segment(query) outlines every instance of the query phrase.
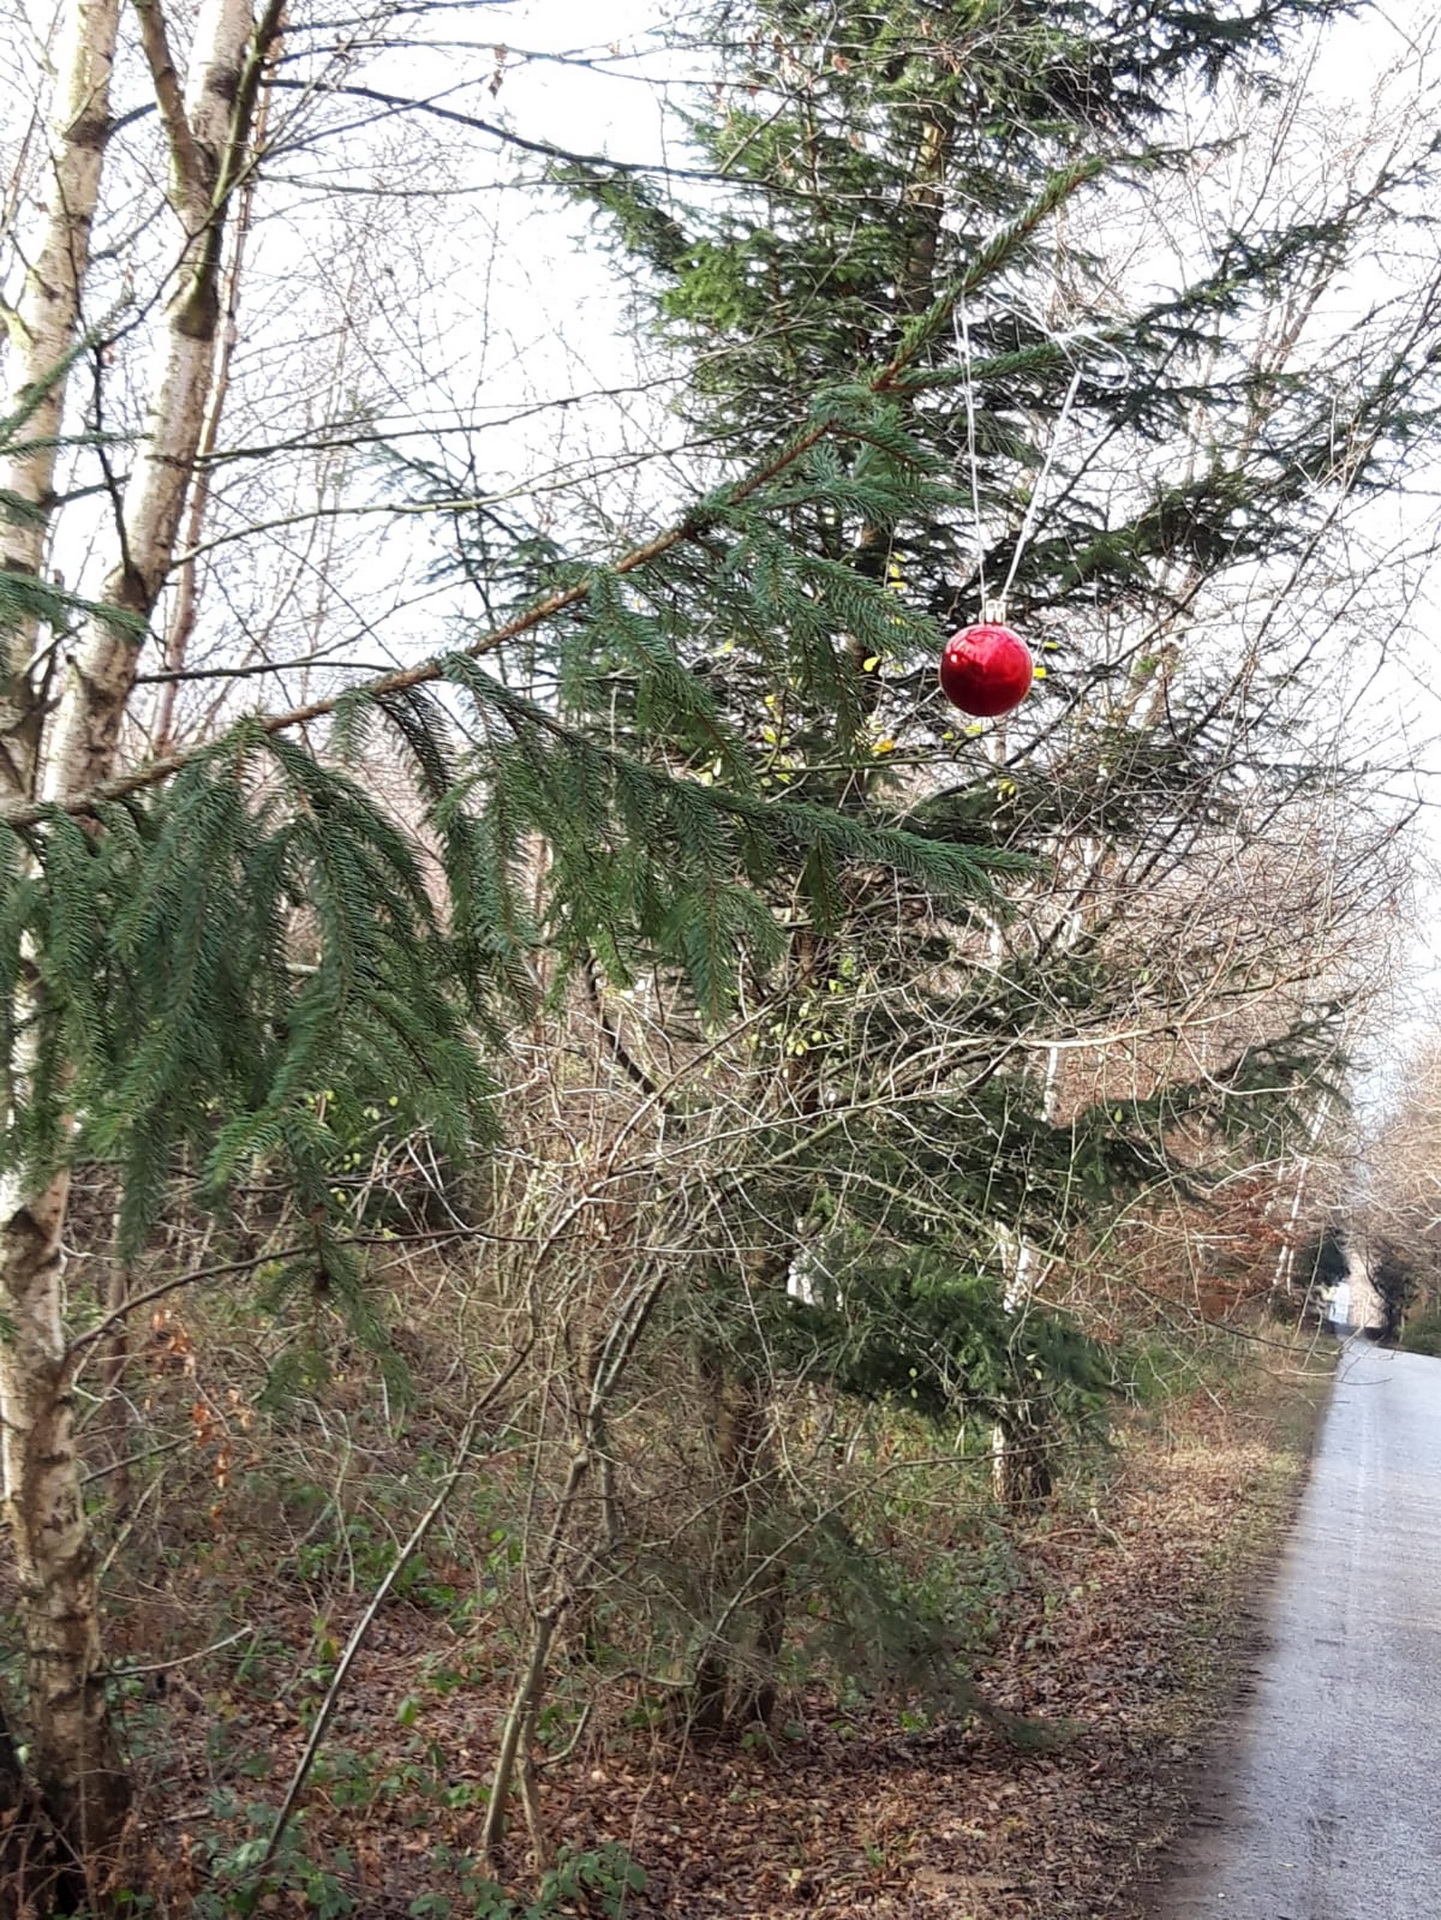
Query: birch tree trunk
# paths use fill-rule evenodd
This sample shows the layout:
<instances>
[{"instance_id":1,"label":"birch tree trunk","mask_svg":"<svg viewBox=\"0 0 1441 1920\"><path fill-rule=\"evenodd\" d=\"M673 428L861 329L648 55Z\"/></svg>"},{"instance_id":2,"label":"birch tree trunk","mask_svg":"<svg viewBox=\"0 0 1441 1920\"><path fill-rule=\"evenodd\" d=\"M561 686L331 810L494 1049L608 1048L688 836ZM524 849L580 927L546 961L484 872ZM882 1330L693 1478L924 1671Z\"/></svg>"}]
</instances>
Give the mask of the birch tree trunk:
<instances>
[{"instance_id":1,"label":"birch tree trunk","mask_svg":"<svg viewBox=\"0 0 1441 1920\"><path fill-rule=\"evenodd\" d=\"M69 1196L65 1173L37 1183L14 1169L0 1183L0 1309L12 1331L0 1348L0 1461L27 1643L31 1770L50 1815L70 1851L82 1861L96 1860L117 1832L128 1803L126 1777L110 1722L101 1663L94 1556L83 1511L61 1309L61 1233ZM5 519L0 563L11 573L41 581L54 501L54 484L67 385L66 362L80 338L82 303L110 120L109 91L118 30L119 0L70 0L58 35L45 207L27 252L30 264L10 327L14 374L8 412L26 414L21 447L7 460L2 482L18 504ZM31 798L37 787L49 674L40 647L39 594L33 611L19 617L5 636L5 672L0 704L0 789L6 798ZM31 1062L23 1054L7 1063L13 1084L24 1082Z\"/></svg>"},{"instance_id":2,"label":"birch tree trunk","mask_svg":"<svg viewBox=\"0 0 1441 1920\"><path fill-rule=\"evenodd\" d=\"M100 785L114 769L123 717L134 685L139 649L171 567L211 396L221 318L221 266L227 214L235 189L254 161L249 143L265 65L279 26L280 4L273 0L258 25L247 0L205 0L197 26L192 74L183 99L179 95L162 17L154 0L138 0L145 49L171 146L173 205L184 231L183 247L150 387L146 434L123 498L120 552L100 595L104 610L89 620L66 677L52 738L47 742L43 785L48 798L68 797Z\"/></svg>"},{"instance_id":3,"label":"birch tree trunk","mask_svg":"<svg viewBox=\"0 0 1441 1920\"><path fill-rule=\"evenodd\" d=\"M67 382L63 366L79 339L82 299L110 120L109 94L121 0L68 0L57 37L55 94L51 109L46 197L38 228L25 249L30 264L9 327L13 374L6 412L10 417L28 411L19 448L4 463L0 484L20 505L0 519L0 568L38 582L43 568L54 496L54 482ZM5 637L5 673L0 702L0 794L7 799L33 798L43 716L43 688L31 678L41 623L37 612L19 620Z\"/></svg>"},{"instance_id":4,"label":"birch tree trunk","mask_svg":"<svg viewBox=\"0 0 1441 1920\"><path fill-rule=\"evenodd\" d=\"M171 565L211 390L220 307L218 283L227 209L236 183L251 163L250 133L267 53L278 26L278 5L258 28L246 0L205 0L197 25L189 83L182 97L157 0L137 0L142 42L172 155L171 204L182 230L178 262L153 376L145 436L123 499L115 563L68 668L58 713L41 740L39 701L14 720L19 682L12 667L8 778L55 800L95 786L113 770L142 638ZM103 1673L94 1554L85 1517L74 1432L73 1385L63 1326L62 1242L69 1188L65 1172L41 1180L17 1170L0 1187L0 1308L15 1330L0 1347L0 1444L27 1645L32 1768L50 1817L91 1878L117 1836L128 1806L128 1783L108 1709ZM60 232L47 270L37 263L32 307L48 324L33 361L44 370L75 336L95 193L105 114L92 112L114 45L114 16L104 16L110 39L100 53L85 38L87 21L98 36L101 0L76 0L75 76L61 78L59 111L72 113L51 222L84 214L79 233ZM29 486L48 495L52 472L39 452ZM9 1063L22 1092L27 1061ZM91 195L85 208L66 196L83 188Z\"/></svg>"},{"instance_id":5,"label":"birch tree trunk","mask_svg":"<svg viewBox=\"0 0 1441 1920\"><path fill-rule=\"evenodd\" d=\"M8 1181L0 1227L0 1305L14 1329L0 1350L0 1416L12 1540L26 1641L31 1746L30 1766L48 1813L71 1850L87 1865L96 1865L114 1841L128 1806L128 1782L109 1714L101 1654L94 1551L85 1517L75 1437L73 1389L62 1322L62 1232L70 1182L62 1175L28 1196L21 1180Z\"/></svg>"}]
</instances>

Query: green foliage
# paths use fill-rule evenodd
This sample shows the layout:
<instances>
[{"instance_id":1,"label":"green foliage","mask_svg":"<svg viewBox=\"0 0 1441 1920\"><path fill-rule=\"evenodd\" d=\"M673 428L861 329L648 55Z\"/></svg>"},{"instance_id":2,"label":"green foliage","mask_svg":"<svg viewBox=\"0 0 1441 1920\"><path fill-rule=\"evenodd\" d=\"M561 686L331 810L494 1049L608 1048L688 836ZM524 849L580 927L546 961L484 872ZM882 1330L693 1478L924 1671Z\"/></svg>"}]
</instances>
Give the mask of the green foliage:
<instances>
[{"instance_id":1,"label":"green foliage","mask_svg":"<svg viewBox=\"0 0 1441 1920\"><path fill-rule=\"evenodd\" d=\"M1390 1344L1400 1337L1408 1310L1420 1293L1420 1262L1416 1252L1388 1238L1379 1237L1368 1248L1367 1273L1371 1285L1381 1302L1383 1317L1378 1336Z\"/></svg>"},{"instance_id":2,"label":"green foliage","mask_svg":"<svg viewBox=\"0 0 1441 1920\"><path fill-rule=\"evenodd\" d=\"M512 1896L502 1884L482 1874L468 1858L448 1848L436 1849L437 1863L458 1874L465 1905L462 1910L477 1920L553 1920L553 1916L576 1911L575 1902L591 1903L608 1920L621 1920L632 1894L645 1890L646 1875L619 1842L607 1842L584 1851L563 1845L553 1866L544 1871L534 1899ZM407 1911L418 1920L444 1920L457 1911L443 1895L429 1894L414 1900Z\"/></svg>"},{"instance_id":3,"label":"green foliage","mask_svg":"<svg viewBox=\"0 0 1441 1920\"><path fill-rule=\"evenodd\" d=\"M298 1209L316 1224L315 1270L343 1291L352 1277L324 1225L334 1209L329 1178L354 1133L357 1104L382 1087L398 1121L428 1129L442 1153L459 1154L494 1132L493 1085L474 1044L496 976L475 968L478 946L469 929L443 926L416 846L355 781L282 739L241 728L223 750L188 767L151 806L107 806L94 833L57 810L8 845L9 877L0 910L0 989L9 1057L23 1042L33 1049L33 1074L18 1086L4 1160L41 1171L68 1150L116 1159L125 1177L120 1243L130 1254L142 1244L182 1153L201 1169L205 1191L216 1201L258 1161L281 1165ZM67 1111L81 1117L73 1142L64 1124Z\"/></svg>"},{"instance_id":4,"label":"green foliage","mask_svg":"<svg viewBox=\"0 0 1441 1920\"><path fill-rule=\"evenodd\" d=\"M212 1796L213 1813L226 1827L201 1836L197 1852L209 1871L209 1884L195 1895L198 1920L223 1920L269 1910L278 1898L299 1902L304 1911L333 1920L361 1909L355 1861L347 1848L328 1849L319 1861L308 1852L303 1815L291 1823L264 1874L257 1873L275 1813L265 1802L243 1805L227 1791ZM471 1856L444 1845L431 1849L431 1871L455 1896L437 1889L418 1896L408 1908L414 1916L468 1916L470 1920L547 1920L575 1910L578 1902L611 1920L620 1920L633 1895L645 1889L646 1874L619 1842L605 1842L584 1850L562 1845L531 1898L514 1895L485 1872ZM314 1784L345 1806L362 1806L383 1793L443 1791L444 1774L429 1774L391 1783L375 1777L375 1768L364 1757L338 1749L322 1767ZM246 1837L236 1840L235 1829L244 1829Z\"/></svg>"},{"instance_id":5,"label":"green foliage","mask_svg":"<svg viewBox=\"0 0 1441 1920\"><path fill-rule=\"evenodd\" d=\"M932 1245L884 1262L862 1252L842 1262L824 1245L815 1264L824 1273L810 1301L786 1295L761 1304L760 1325L773 1363L861 1400L885 1400L950 1427L1000 1418L1020 1395L1047 1400L1050 1421L1059 1429L1094 1429L1101 1423L1113 1389L1109 1358L1069 1317L1033 1301L1008 1309L998 1269L968 1262L965 1249Z\"/></svg>"},{"instance_id":6,"label":"green foliage","mask_svg":"<svg viewBox=\"0 0 1441 1920\"><path fill-rule=\"evenodd\" d=\"M935 1550L918 1569L895 1551L880 1552L867 1545L854 1527L826 1518L808 1533L786 1569L796 1604L799 1637L791 1657L796 1670L807 1677L822 1671L843 1696L853 1691L868 1699L921 1701L928 1711L963 1720L986 1707L971 1678L976 1662L991 1646L1005 1600L1020 1580L1020 1567L1002 1541L979 1550Z\"/></svg>"},{"instance_id":7,"label":"green foliage","mask_svg":"<svg viewBox=\"0 0 1441 1920\"><path fill-rule=\"evenodd\" d=\"M311 1860L305 1849L303 1818L290 1823L265 1873L257 1872L267 1846L274 1811L262 1802L242 1809L230 1793L213 1795L214 1812L226 1819L242 1818L249 1831L247 1838L228 1845L215 1834L201 1835L196 1852L209 1869L210 1883L195 1894L196 1920L223 1920L254 1914L280 1893L300 1900L304 1910L332 1920L359 1910L357 1901L346 1885L355 1883L355 1861L347 1848L333 1849L323 1865Z\"/></svg>"},{"instance_id":8,"label":"green foliage","mask_svg":"<svg viewBox=\"0 0 1441 1920\"><path fill-rule=\"evenodd\" d=\"M865 703L844 649L932 651L936 632L871 578L774 532L795 511L891 525L949 495L886 401L862 388L826 399L828 430L860 448L848 462L819 442L765 482L720 490L697 512L706 536L628 577L592 571L576 618L556 630L549 688L524 696L464 653L444 663L474 746L460 747L452 705L417 688L346 697L331 755L321 759L278 732L247 722L147 797L101 804L84 823L57 808L5 839L0 964L8 1054L28 1048L4 1155L37 1178L68 1153L111 1158L124 1172L121 1251L139 1249L182 1158L197 1168L214 1205L255 1165L278 1166L297 1210L316 1224L315 1273L353 1293L353 1276L328 1225L338 1214L334 1172L354 1150L363 1114L381 1096L396 1127L424 1127L442 1155L461 1156L495 1135L494 1089L479 1049L535 1003L530 951L541 940L563 958L599 956L616 982L644 968L673 969L712 1018L732 1002L744 973L764 974L785 952L775 904L796 885L819 922L830 918L851 874L882 868L958 908L1019 864L1010 854L911 830L896 808L846 809L792 775L775 743L752 738L687 649L699 600L726 670L830 707L824 750L859 772L871 759ZM345 765L384 738L407 764L439 864ZM538 838L549 847L549 914L532 926L520 887Z\"/></svg>"},{"instance_id":9,"label":"green foliage","mask_svg":"<svg viewBox=\"0 0 1441 1920\"><path fill-rule=\"evenodd\" d=\"M1428 1356L1441 1358L1441 1309L1433 1308L1406 1321L1400 1343L1404 1351Z\"/></svg>"},{"instance_id":10,"label":"green foliage","mask_svg":"<svg viewBox=\"0 0 1441 1920\"><path fill-rule=\"evenodd\" d=\"M1397 370L1368 337L1284 368L1246 364L1245 344L1284 288L1315 284L1387 218L1384 189L1266 231L1214 233L1181 289L1119 306L1114 281L1056 216L1088 194L1119 193L1186 161L1152 142L1178 86L1240 69L1257 88L1290 34L1336 9L1303 4L1225 17L1166 7L1121 15L1083 1L1040 18L986 3L944 19L921 7L841 11L824 26L781 0L715 15L729 85L684 130L725 184L692 201L600 167L567 167L556 180L594 210L662 338L691 359L682 407L698 430L759 458L803 408L842 425L765 496L765 526L730 549L761 577L789 639L782 657L683 547L658 569L677 647L710 696L705 720L753 742L747 777L866 822L894 808L908 830L983 858L1062 863L1099 843L1138 890L1205 862L1217 838L1320 793L1292 739L1288 664L1233 685L1225 662L1187 647L1174 596L1180 577L1190 604L1252 562L1305 551L1335 510L1337 477L1318 489L1315 423L1385 405ZM949 1182L953 1205L1058 1245L1069 1223L1177 1174L1176 1135L1233 1134L1268 1152L1336 1044L1340 1008L1314 1004L1203 1081L1088 1112L1064 1141L1037 1124L1035 1082L1004 1066L1004 1125L972 1127L990 1161ZM857 949L874 937L910 1007L889 1024L896 1058L926 1044L926 1013L947 1030L978 1023L995 1048L1039 1030L1080 1032L1182 1000L1200 956L1165 953L1138 975L1124 883L1079 932L1034 928L997 966L977 967L976 907L1006 920L1004 905L941 891L923 874L905 901L926 935L907 942L828 866L806 890L808 925ZM1048 679L1007 727L1005 766L927 697L938 632L979 614L984 588L1015 572L1010 604L1045 653ZM831 1025L813 1105L839 1094L833 1063L853 1065L855 1037ZM1378 484L1391 456L1384 436L1362 434L1348 486ZM838 410L857 406L856 369L871 365L885 400L869 425ZM1024 513L1048 453L1056 469L1028 546L1016 553ZM1407 369L1404 409L1436 410L1435 382L1418 360ZM737 772L694 737L676 747L720 787ZM821 654L814 643L829 601L844 641ZM911 982L951 970L918 1018ZM604 709L624 727L634 709L612 685ZM830 1139L812 1163L817 1180L833 1168ZM1176 631L1163 656L1138 637ZM1002 865L996 891L1025 897ZM878 1059L884 1014L865 1027ZM564 684L599 712L581 676Z\"/></svg>"}]
</instances>

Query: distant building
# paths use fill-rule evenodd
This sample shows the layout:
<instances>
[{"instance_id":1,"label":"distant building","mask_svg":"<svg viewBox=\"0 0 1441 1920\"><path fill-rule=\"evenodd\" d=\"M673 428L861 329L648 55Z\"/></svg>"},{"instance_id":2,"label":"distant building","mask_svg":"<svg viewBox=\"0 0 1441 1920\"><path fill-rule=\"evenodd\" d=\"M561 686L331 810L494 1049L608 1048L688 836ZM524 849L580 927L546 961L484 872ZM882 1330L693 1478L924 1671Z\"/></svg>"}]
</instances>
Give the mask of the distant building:
<instances>
[{"instance_id":1,"label":"distant building","mask_svg":"<svg viewBox=\"0 0 1441 1920\"><path fill-rule=\"evenodd\" d=\"M1383 1300L1372 1284L1364 1255L1355 1250L1349 1250L1349 1277L1328 1289L1324 1299L1324 1313L1327 1323L1335 1329L1360 1331L1383 1326L1386 1318Z\"/></svg>"}]
</instances>

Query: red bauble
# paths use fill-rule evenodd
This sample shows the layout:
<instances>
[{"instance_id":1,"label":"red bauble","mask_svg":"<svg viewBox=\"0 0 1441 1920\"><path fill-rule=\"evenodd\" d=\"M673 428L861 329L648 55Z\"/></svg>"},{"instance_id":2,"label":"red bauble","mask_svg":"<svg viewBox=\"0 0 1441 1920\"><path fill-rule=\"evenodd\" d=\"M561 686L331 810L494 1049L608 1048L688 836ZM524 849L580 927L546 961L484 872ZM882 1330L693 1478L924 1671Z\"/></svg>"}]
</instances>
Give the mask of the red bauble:
<instances>
[{"instance_id":1,"label":"red bauble","mask_svg":"<svg viewBox=\"0 0 1441 1920\"><path fill-rule=\"evenodd\" d=\"M957 632L945 646L939 670L941 688L947 698L965 713L980 718L999 717L1020 705L1031 686L1034 670L1031 655L1022 640L1006 626L985 622Z\"/></svg>"}]
</instances>

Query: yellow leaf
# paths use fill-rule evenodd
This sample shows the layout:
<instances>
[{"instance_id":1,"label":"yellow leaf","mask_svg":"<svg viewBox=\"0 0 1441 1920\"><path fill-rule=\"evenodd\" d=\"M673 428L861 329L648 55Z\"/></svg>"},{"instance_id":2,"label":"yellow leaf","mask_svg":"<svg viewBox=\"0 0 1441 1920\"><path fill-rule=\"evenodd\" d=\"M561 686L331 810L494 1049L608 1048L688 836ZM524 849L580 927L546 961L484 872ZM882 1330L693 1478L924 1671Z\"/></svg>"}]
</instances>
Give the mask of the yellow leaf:
<instances>
[{"instance_id":1,"label":"yellow leaf","mask_svg":"<svg viewBox=\"0 0 1441 1920\"><path fill-rule=\"evenodd\" d=\"M869 673L874 671L880 663L880 656L874 655L865 660L862 664L862 671Z\"/></svg>"},{"instance_id":2,"label":"yellow leaf","mask_svg":"<svg viewBox=\"0 0 1441 1920\"><path fill-rule=\"evenodd\" d=\"M877 755L893 751L897 744L894 738L887 736L875 743L874 751Z\"/></svg>"}]
</instances>

